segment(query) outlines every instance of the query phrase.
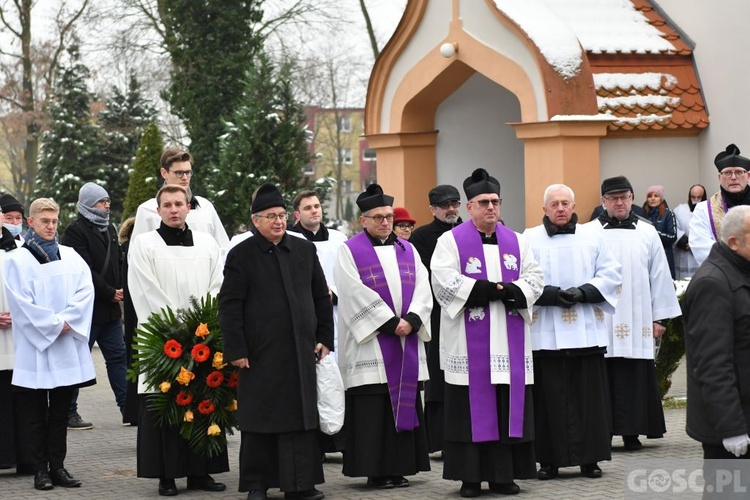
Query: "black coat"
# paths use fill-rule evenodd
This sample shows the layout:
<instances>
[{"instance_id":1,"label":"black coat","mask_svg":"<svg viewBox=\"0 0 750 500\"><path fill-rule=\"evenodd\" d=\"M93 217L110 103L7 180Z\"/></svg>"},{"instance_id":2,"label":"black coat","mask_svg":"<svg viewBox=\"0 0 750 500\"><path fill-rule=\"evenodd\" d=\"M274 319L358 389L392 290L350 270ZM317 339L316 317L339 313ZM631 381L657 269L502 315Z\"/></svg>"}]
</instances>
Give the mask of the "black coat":
<instances>
[{"instance_id":1,"label":"black coat","mask_svg":"<svg viewBox=\"0 0 750 500\"><path fill-rule=\"evenodd\" d=\"M258 233L229 251L224 270L224 280L219 296L219 323L222 330L225 362L248 357L250 369L241 369L238 391L239 424L242 431L262 433L277 433L316 429L318 425L315 345L319 342L332 349L333 344L333 323L332 306L325 277L317 257L315 244L286 234L278 245L274 245Z\"/></svg>"},{"instance_id":2,"label":"black coat","mask_svg":"<svg viewBox=\"0 0 750 500\"><path fill-rule=\"evenodd\" d=\"M712 247L709 256L691 280L684 299L684 311L687 370L687 434L703 443L721 445L722 439L748 433L750 426L750 263L721 242Z\"/></svg>"},{"instance_id":3,"label":"black coat","mask_svg":"<svg viewBox=\"0 0 750 500\"><path fill-rule=\"evenodd\" d=\"M123 287L122 278L122 267L123 258L115 228L111 223L106 232L99 231L98 227L80 215L64 231L61 243L74 249L86 262L91 270L95 293L93 317L93 323L97 324L120 320L122 314L120 304L112 301L116 290ZM109 260L106 259L109 250Z\"/></svg>"}]
</instances>

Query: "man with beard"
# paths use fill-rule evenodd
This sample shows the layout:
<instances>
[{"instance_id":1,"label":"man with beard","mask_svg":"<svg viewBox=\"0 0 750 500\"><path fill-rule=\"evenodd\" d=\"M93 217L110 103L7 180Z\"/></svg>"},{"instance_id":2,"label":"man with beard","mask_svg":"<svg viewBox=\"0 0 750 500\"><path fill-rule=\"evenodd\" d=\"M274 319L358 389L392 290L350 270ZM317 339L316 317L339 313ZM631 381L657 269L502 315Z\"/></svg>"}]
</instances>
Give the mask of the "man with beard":
<instances>
[{"instance_id":1,"label":"man with beard","mask_svg":"<svg viewBox=\"0 0 750 500\"><path fill-rule=\"evenodd\" d=\"M190 153L175 146L170 146L164 150L160 160L160 173L166 185L179 185L187 190L190 206L187 221L192 231L199 231L206 232L212 235L222 249L226 249L229 243L229 239L212 203L205 198L193 195L189 186L194 172L193 167L193 158ZM137 208L136 219L131 238L135 238L139 234L157 229L162 222L157 212L158 203L153 199L144 202Z\"/></svg>"},{"instance_id":2,"label":"man with beard","mask_svg":"<svg viewBox=\"0 0 750 500\"><path fill-rule=\"evenodd\" d=\"M699 184L690 187L687 203L680 204L673 211L676 220L677 234L677 239L674 250L675 262L675 275L676 279L690 278L696 272L699 266L691 251L689 234L690 230L689 225L693 215L694 210L698 203L707 199L705 187Z\"/></svg>"},{"instance_id":3,"label":"man with beard","mask_svg":"<svg viewBox=\"0 0 750 500\"><path fill-rule=\"evenodd\" d=\"M625 449L629 451L639 450L643 447L637 436L645 435L649 438L661 438L666 430L663 411L656 378L654 359L654 340L664 333L665 327L661 322L681 314L667 260L659 235L649 222L635 215L631 209L633 200L632 186L626 177L620 176L603 180L601 187L601 200L605 210L596 221L588 223L601 232L609 248L622 267L623 280L616 310L605 316L607 332L607 367L612 403L613 435L622 435Z\"/></svg>"},{"instance_id":4,"label":"man with beard","mask_svg":"<svg viewBox=\"0 0 750 500\"><path fill-rule=\"evenodd\" d=\"M607 345L607 331L603 314L614 312L621 280L621 267L607 247L601 233L590 225L579 225L575 208L574 193L567 185L553 184L545 190L543 202L543 223L524 232L544 273L545 290L535 304L531 333L534 362L534 404L536 460L542 465L536 477L541 480L556 478L559 467L579 466L582 476L598 479L603 473L596 462L611 459L611 414L604 353Z\"/></svg>"},{"instance_id":5,"label":"man with beard","mask_svg":"<svg viewBox=\"0 0 750 500\"><path fill-rule=\"evenodd\" d=\"M699 266L707 257L711 248L721 234L721 224L726 213L731 207L739 205L750 205L750 189L748 185L748 171L750 167L750 159L741 156L739 148L733 144L729 144L726 149L715 157L714 163L719 172L718 177L721 189L707 200L698 204L693 212L693 216L690 222L690 248Z\"/></svg>"},{"instance_id":6,"label":"man with beard","mask_svg":"<svg viewBox=\"0 0 750 500\"><path fill-rule=\"evenodd\" d=\"M444 374L440 367L439 351L440 333L440 318L441 310L433 295L433 306L431 316L431 330L432 340L426 344L427 358L427 364L430 378L425 384L425 424L428 441L428 451L432 454L443 450L444 405ZM418 252L425 267L430 271L430 263L438 238L444 233L462 222L459 215L460 201L460 194L454 186L448 185L438 185L429 192L429 207L434 217L432 222L417 229L413 232L410 241Z\"/></svg>"},{"instance_id":7,"label":"man with beard","mask_svg":"<svg viewBox=\"0 0 750 500\"><path fill-rule=\"evenodd\" d=\"M459 492L462 497L475 497L481 495L481 482L488 482L491 492L516 495L521 490L513 480L535 478L533 401L530 387L533 382L533 365L530 333L531 307L543 292L543 274L526 239L499 223L501 199L499 182L480 167L464 182L463 187L468 200L467 207L471 219L443 234L438 240L431 263L433 291L441 308L441 365L445 374L444 479L463 481Z\"/></svg>"}]
</instances>

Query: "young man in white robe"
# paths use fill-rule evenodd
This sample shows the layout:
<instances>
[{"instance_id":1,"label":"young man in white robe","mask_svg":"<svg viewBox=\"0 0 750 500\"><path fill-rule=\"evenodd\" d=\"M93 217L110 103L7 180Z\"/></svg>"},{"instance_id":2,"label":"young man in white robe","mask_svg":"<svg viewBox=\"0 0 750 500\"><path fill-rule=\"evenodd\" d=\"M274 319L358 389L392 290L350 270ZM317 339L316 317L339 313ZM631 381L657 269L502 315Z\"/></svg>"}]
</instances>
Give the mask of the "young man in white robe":
<instances>
[{"instance_id":1,"label":"young man in white robe","mask_svg":"<svg viewBox=\"0 0 750 500\"><path fill-rule=\"evenodd\" d=\"M50 198L39 198L31 204L27 221L29 227L23 247L9 254L4 265L4 274L15 347L15 362L12 379L17 405L17 433L21 462L31 464L34 470L34 488L47 491L55 486L76 487L82 484L65 469L68 410L74 388L95 384L96 375L88 344L94 301L94 288L89 267L74 249L56 243L59 206Z\"/></svg>"},{"instance_id":2,"label":"young man in white robe","mask_svg":"<svg viewBox=\"0 0 750 500\"><path fill-rule=\"evenodd\" d=\"M592 226L578 224L573 190L562 184L553 184L545 190L543 202L544 217L541 225L527 229L524 233L544 273L545 290L535 304L531 332L534 361L535 445L536 459L541 465L536 477L541 480L552 479L558 476L558 468L579 465L583 477L598 478L603 474L597 462L611 459L611 412L604 354L608 343L605 315L614 313L619 289L622 282L621 267L607 246L601 233Z\"/></svg>"},{"instance_id":3,"label":"young man in white robe","mask_svg":"<svg viewBox=\"0 0 750 500\"><path fill-rule=\"evenodd\" d=\"M167 184L157 193L158 211L162 224L156 229L139 235L132 239L128 255L128 283L139 325L146 323L151 315L169 306L173 311L190 307L190 297L199 299L209 293L218 295L223 279L223 259L221 249L212 235L199 231L193 232L185 222L191 207L184 187ZM187 442L179 434L178 430L158 427L154 417L146 407L145 395L141 398L138 430L137 477L159 478L159 494L165 496L178 495L175 479L187 476L187 489L210 491L222 491L226 489L225 484L217 482L208 474L229 471L227 450L208 460L191 452ZM145 386L145 374L140 374L138 392L143 395L155 392L159 389Z\"/></svg>"},{"instance_id":4,"label":"young man in white robe","mask_svg":"<svg viewBox=\"0 0 750 500\"><path fill-rule=\"evenodd\" d=\"M190 188L190 182L194 173L193 166L193 158L190 153L177 147L172 146L165 149L160 160L160 173L166 185L179 185L186 189L190 203L190 210L186 222L190 225L191 231L201 231L212 235L222 249L226 250L229 244L229 239L213 204L204 197L192 195ZM137 209L135 223L131 238L143 233L157 229L162 221L158 213L158 204L156 199L144 201Z\"/></svg>"},{"instance_id":5,"label":"young man in white robe","mask_svg":"<svg viewBox=\"0 0 750 500\"><path fill-rule=\"evenodd\" d=\"M727 211L734 206L743 205L750 205L750 188L748 184L748 170L750 170L750 159L741 156L739 148L735 144L731 144L716 156L714 162L719 173L718 178L721 189L705 201L698 203L689 222L690 248L699 267L708 256L711 248L718 239L721 233L721 223Z\"/></svg>"},{"instance_id":6,"label":"young man in white robe","mask_svg":"<svg viewBox=\"0 0 750 500\"><path fill-rule=\"evenodd\" d=\"M612 403L613 434L622 436L625 449L630 452L643 448L638 436L645 435L649 438L661 438L666 430L661 400L655 372L655 340L666 331L662 321L682 315L666 257L657 231L649 222L636 216L631 209L633 198L632 186L626 177L620 176L603 180L601 188L601 199L605 209L598 219L589 223L602 234L608 246L622 266L623 280L615 313L605 316L608 334L606 358Z\"/></svg>"},{"instance_id":7,"label":"young man in white robe","mask_svg":"<svg viewBox=\"0 0 750 500\"><path fill-rule=\"evenodd\" d=\"M341 246L334 270L334 279L339 291L339 363L346 390L346 449L343 474L350 477L368 477L368 487L381 489L410 486L407 477L430 469L419 385L428 378L424 342L430 340L429 324L432 300L427 271L412 244L393 235L393 197L384 194L380 185L372 184L357 199L363 231Z\"/></svg>"},{"instance_id":8,"label":"young man in white robe","mask_svg":"<svg viewBox=\"0 0 750 500\"><path fill-rule=\"evenodd\" d=\"M481 495L481 482L488 482L491 491L503 494L517 494L521 490L514 480L536 478L534 451L534 424L531 385L534 379L530 331L531 307L543 291L543 276L526 239L500 224L500 183L483 169L477 169L463 183L470 219L439 237L431 262L432 280L435 297L442 308L441 325L441 366L445 374L445 390L444 479L462 481L461 497L475 497Z\"/></svg>"}]
</instances>

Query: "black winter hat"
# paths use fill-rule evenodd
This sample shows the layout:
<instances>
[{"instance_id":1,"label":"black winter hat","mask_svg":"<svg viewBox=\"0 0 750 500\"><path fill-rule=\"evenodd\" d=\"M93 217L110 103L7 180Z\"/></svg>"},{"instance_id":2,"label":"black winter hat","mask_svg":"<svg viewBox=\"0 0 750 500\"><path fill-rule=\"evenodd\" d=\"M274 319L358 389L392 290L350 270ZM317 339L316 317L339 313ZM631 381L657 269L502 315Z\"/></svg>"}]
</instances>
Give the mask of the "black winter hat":
<instances>
[{"instance_id":1,"label":"black winter hat","mask_svg":"<svg viewBox=\"0 0 750 500\"><path fill-rule=\"evenodd\" d=\"M280 192L274 184L266 183L259 187L252 203L252 213L254 214L268 208L277 207L281 207L286 208L286 205Z\"/></svg>"},{"instance_id":2,"label":"black winter hat","mask_svg":"<svg viewBox=\"0 0 750 500\"><path fill-rule=\"evenodd\" d=\"M12 212L13 211L17 211L24 215L24 207L16 198L9 194L5 194L0 197L0 209L4 213Z\"/></svg>"},{"instance_id":3,"label":"black winter hat","mask_svg":"<svg viewBox=\"0 0 750 500\"><path fill-rule=\"evenodd\" d=\"M382 188L379 184L374 183L368 186L367 189L358 196L356 201L357 205L362 213L378 207L389 206L393 205L394 200L393 196L385 195Z\"/></svg>"},{"instance_id":4,"label":"black winter hat","mask_svg":"<svg viewBox=\"0 0 750 500\"><path fill-rule=\"evenodd\" d=\"M610 178L604 180L601 185L601 195L604 195L608 193L620 192L625 191L629 191L633 194L633 189L631 184L627 178L623 176L619 176Z\"/></svg>"},{"instance_id":5,"label":"black winter hat","mask_svg":"<svg viewBox=\"0 0 750 500\"><path fill-rule=\"evenodd\" d=\"M495 178L490 176L488 172L482 168L478 168L464 181L463 186L467 199L470 200L476 196L482 194L500 194L501 188L499 181Z\"/></svg>"},{"instance_id":6,"label":"black winter hat","mask_svg":"<svg viewBox=\"0 0 750 500\"><path fill-rule=\"evenodd\" d=\"M438 206L449 201L460 201L461 197L459 192L453 185L439 185L429 191L429 203L434 206Z\"/></svg>"}]
</instances>

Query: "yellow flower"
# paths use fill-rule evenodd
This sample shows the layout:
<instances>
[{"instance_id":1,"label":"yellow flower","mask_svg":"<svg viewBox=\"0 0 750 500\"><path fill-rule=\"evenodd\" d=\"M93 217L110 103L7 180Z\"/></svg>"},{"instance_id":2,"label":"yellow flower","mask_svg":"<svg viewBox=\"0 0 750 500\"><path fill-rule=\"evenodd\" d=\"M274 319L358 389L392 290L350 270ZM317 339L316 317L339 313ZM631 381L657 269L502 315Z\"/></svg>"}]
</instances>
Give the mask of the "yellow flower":
<instances>
[{"instance_id":1,"label":"yellow flower","mask_svg":"<svg viewBox=\"0 0 750 500\"><path fill-rule=\"evenodd\" d=\"M219 352L215 352L214 355L213 359L212 366L218 370L220 370L224 368L227 364L223 362L223 353Z\"/></svg>"},{"instance_id":2,"label":"yellow flower","mask_svg":"<svg viewBox=\"0 0 750 500\"><path fill-rule=\"evenodd\" d=\"M191 372L183 367L181 367L180 372L176 379L177 382L185 386L189 385L190 381L195 378L195 374Z\"/></svg>"},{"instance_id":3,"label":"yellow flower","mask_svg":"<svg viewBox=\"0 0 750 500\"><path fill-rule=\"evenodd\" d=\"M195 332L195 335L199 337L204 338L208 335L210 334L210 332L208 328L207 323L200 323Z\"/></svg>"},{"instance_id":4,"label":"yellow flower","mask_svg":"<svg viewBox=\"0 0 750 500\"><path fill-rule=\"evenodd\" d=\"M210 436L218 436L221 434L221 430L219 426L215 424L212 424L207 430L207 434Z\"/></svg>"},{"instance_id":5,"label":"yellow flower","mask_svg":"<svg viewBox=\"0 0 750 500\"><path fill-rule=\"evenodd\" d=\"M183 421L184 420L186 422L192 422L194 419L194 415L192 411L189 410L185 412Z\"/></svg>"},{"instance_id":6,"label":"yellow flower","mask_svg":"<svg viewBox=\"0 0 750 500\"><path fill-rule=\"evenodd\" d=\"M229 411L236 411L238 407L236 399L233 399L232 403L225 408Z\"/></svg>"},{"instance_id":7,"label":"yellow flower","mask_svg":"<svg viewBox=\"0 0 750 500\"><path fill-rule=\"evenodd\" d=\"M159 387L161 391L161 392L166 393L171 389L171 383L170 383L166 381L160 384Z\"/></svg>"}]
</instances>

